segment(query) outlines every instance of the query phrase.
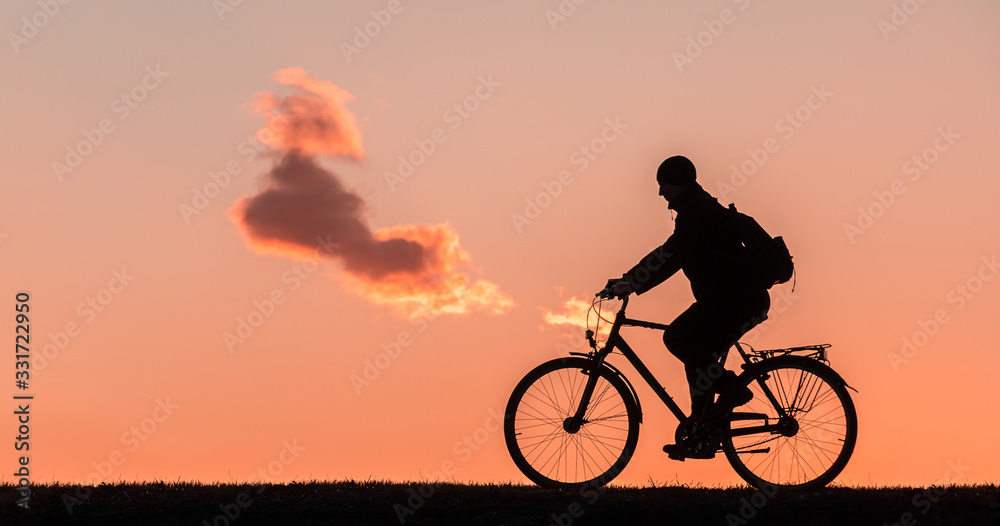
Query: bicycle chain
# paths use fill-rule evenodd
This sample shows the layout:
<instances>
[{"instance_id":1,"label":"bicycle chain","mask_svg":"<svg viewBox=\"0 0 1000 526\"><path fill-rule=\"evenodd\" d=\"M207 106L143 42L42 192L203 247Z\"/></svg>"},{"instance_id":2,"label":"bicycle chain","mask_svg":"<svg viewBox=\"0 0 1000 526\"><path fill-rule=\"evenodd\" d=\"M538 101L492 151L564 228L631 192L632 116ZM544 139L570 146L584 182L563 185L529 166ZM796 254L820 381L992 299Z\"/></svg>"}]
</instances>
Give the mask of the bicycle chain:
<instances>
[{"instance_id":1,"label":"bicycle chain","mask_svg":"<svg viewBox=\"0 0 1000 526\"><path fill-rule=\"evenodd\" d=\"M777 440L780 436L776 436L771 438L765 439L753 444L746 445L738 448L734 448L734 451L739 451L754 447L772 441Z\"/></svg>"}]
</instances>

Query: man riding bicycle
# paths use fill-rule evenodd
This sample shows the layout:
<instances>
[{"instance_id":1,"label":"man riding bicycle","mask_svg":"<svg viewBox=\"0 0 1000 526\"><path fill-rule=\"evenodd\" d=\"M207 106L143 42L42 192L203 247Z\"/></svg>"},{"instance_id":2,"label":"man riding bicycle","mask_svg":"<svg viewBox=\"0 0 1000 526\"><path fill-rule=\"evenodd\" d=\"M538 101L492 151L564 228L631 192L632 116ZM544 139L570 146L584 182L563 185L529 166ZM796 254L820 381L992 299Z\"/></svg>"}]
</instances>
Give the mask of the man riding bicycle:
<instances>
[{"instance_id":1,"label":"man riding bicycle","mask_svg":"<svg viewBox=\"0 0 1000 526\"><path fill-rule=\"evenodd\" d=\"M689 280L696 301L670 324L663 337L666 348L684 363L691 396L692 418L703 416L709 412L726 411L748 402L753 396L749 388L735 388L736 373L723 368L720 359L726 355L730 346L752 328L767 318L770 300L767 290L750 279L742 258L742 245L739 232L731 214L697 183L695 166L687 157L675 156L667 159L659 166L656 176L660 194L677 214L673 234L620 278L612 280L614 295L644 294L682 269ZM672 456L692 458L713 458L716 449L713 444L693 452L674 443L663 447ZM713 405L716 393L720 399Z\"/></svg>"}]
</instances>

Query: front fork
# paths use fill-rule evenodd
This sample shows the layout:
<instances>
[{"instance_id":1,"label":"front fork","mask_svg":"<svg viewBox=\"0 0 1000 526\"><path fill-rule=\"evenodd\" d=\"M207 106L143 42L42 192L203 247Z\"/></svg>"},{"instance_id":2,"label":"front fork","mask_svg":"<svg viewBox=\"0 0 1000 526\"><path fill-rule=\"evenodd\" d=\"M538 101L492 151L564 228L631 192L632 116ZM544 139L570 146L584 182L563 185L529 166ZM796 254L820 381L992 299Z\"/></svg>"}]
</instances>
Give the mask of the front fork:
<instances>
[{"instance_id":1,"label":"front fork","mask_svg":"<svg viewBox=\"0 0 1000 526\"><path fill-rule=\"evenodd\" d=\"M565 419L563 423L563 427L565 431L572 434L578 432L585 422L585 415L588 407L599 376L599 364L591 368L587 382L581 397L581 399L576 411L573 415Z\"/></svg>"},{"instance_id":2,"label":"front fork","mask_svg":"<svg viewBox=\"0 0 1000 526\"><path fill-rule=\"evenodd\" d=\"M613 348L611 338L600 351L596 350L596 343L593 337L593 331L587 330L587 337L594 351L589 356L592 361L592 366L588 372L588 379L581 396L580 402L574 414L564 420L563 427L566 432L573 434L579 431L579 430L585 422L585 415L590 402L600 374L601 367L606 356Z\"/></svg>"},{"instance_id":3,"label":"front fork","mask_svg":"<svg viewBox=\"0 0 1000 526\"><path fill-rule=\"evenodd\" d=\"M585 422L585 415L591 399L599 374L599 367L594 367L591 371L586 385L582 394L580 403L575 413L564 420L563 427L565 431L572 434L578 432Z\"/></svg>"}]
</instances>

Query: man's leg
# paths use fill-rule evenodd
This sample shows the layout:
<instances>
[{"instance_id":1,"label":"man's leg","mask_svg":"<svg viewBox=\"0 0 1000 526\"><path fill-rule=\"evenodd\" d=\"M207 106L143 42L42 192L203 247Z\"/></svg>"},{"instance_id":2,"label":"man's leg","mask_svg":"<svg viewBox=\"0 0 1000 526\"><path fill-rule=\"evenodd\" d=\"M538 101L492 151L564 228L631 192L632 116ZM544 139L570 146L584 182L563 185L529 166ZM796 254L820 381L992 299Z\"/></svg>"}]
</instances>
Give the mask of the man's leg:
<instances>
[{"instance_id":1,"label":"man's leg","mask_svg":"<svg viewBox=\"0 0 1000 526\"><path fill-rule=\"evenodd\" d=\"M734 341L738 339L768 318L767 314L770 307L770 297L767 290L748 291L737 295L740 299L733 306L737 315L731 329Z\"/></svg>"},{"instance_id":2,"label":"man's leg","mask_svg":"<svg viewBox=\"0 0 1000 526\"><path fill-rule=\"evenodd\" d=\"M664 334L664 342L670 352L676 356L684 363L691 396L692 416L705 414L713 402L715 382L726 373L720 358L727 352L730 338L719 337L719 310L702 302L696 302L675 319ZM696 458L708 459L715 456L718 444L705 441L696 444L666 444L664 450L673 459Z\"/></svg>"},{"instance_id":3,"label":"man's leg","mask_svg":"<svg viewBox=\"0 0 1000 526\"><path fill-rule=\"evenodd\" d=\"M725 327L720 326L720 321L732 317L722 309L703 302L696 302L676 318L665 333L663 339L668 350L684 363L691 396L692 414L703 414L712 401L715 382L724 374L725 370L719 360L728 350L732 338L723 334Z\"/></svg>"},{"instance_id":4,"label":"man's leg","mask_svg":"<svg viewBox=\"0 0 1000 526\"><path fill-rule=\"evenodd\" d=\"M770 298L766 290L758 290L735 295L727 316L720 316L720 333L730 335L728 345L737 340L758 324L767 319L767 314L770 304ZM717 404L721 410L728 410L746 403L752 398L753 394L749 388L737 386L737 374L726 370L713 387L713 391L720 395Z\"/></svg>"}]
</instances>

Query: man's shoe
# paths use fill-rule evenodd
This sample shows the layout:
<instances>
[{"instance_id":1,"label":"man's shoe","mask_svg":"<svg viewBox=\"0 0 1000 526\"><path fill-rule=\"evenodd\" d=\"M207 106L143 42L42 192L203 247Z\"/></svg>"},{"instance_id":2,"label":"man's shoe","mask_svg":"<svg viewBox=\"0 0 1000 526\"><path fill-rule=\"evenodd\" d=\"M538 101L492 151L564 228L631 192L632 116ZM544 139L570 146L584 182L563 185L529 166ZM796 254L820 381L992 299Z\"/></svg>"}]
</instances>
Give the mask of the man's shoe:
<instances>
[{"instance_id":1,"label":"man's shoe","mask_svg":"<svg viewBox=\"0 0 1000 526\"><path fill-rule=\"evenodd\" d=\"M663 447L663 451L668 454L669 458L682 461L687 458L698 459L714 459L717 448L710 445L706 442L699 442L693 449L679 444L668 444Z\"/></svg>"},{"instance_id":2,"label":"man's shoe","mask_svg":"<svg viewBox=\"0 0 1000 526\"><path fill-rule=\"evenodd\" d=\"M745 404L749 402L753 399L753 393L748 386L741 386L736 383L737 377L735 373L731 371L727 371L716 384L719 396L714 408L712 412L725 411L730 411L734 408Z\"/></svg>"},{"instance_id":3,"label":"man's shoe","mask_svg":"<svg viewBox=\"0 0 1000 526\"><path fill-rule=\"evenodd\" d=\"M749 402L753 399L753 392L747 387L741 387L725 392L720 395L715 407L716 411L720 410L725 411L730 411Z\"/></svg>"}]
</instances>

